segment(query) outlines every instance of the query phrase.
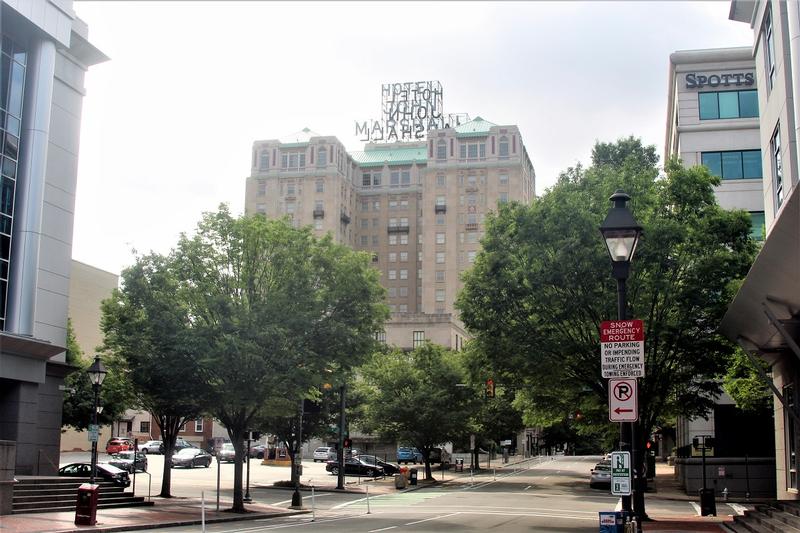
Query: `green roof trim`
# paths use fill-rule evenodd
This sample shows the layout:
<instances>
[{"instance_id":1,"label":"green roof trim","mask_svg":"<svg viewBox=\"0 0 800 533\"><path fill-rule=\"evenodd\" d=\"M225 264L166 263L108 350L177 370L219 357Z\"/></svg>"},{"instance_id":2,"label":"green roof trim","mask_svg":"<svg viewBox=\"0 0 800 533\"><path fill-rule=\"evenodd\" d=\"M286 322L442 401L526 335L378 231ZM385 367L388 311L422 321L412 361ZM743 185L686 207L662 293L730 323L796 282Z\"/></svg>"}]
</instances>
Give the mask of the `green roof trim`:
<instances>
[{"instance_id":1,"label":"green roof trim","mask_svg":"<svg viewBox=\"0 0 800 533\"><path fill-rule=\"evenodd\" d=\"M468 122L455 127L456 135L459 138L477 137L486 136L489 134L491 128L498 125L485 120L479 116Z\"/></svg>"},{"instance_id":2,"label":"green roof trim","mask_svg":"<svg viewBox=\"0 0 800 533\"><path fill-rule=\"evenodd\" d=\"M427 163L427 158L426 147L413 147L409 148L388 148L384 149L378 148L360 152L354 152L350 155L356 163L361 167L379 167L385 165L408 165L416 163Z\"/></svg>"},{"instance_id":3,"label":"green roof trim","mask_svg":"<svg viewBox=\"0 0 800 533\"><path fill-rule=\"evenodd\" d=\"M292 148L307 147L309 144L309 142L297 142L293 143L281 143L280 147L283 148Z\"/></svg>"}]
</instances>

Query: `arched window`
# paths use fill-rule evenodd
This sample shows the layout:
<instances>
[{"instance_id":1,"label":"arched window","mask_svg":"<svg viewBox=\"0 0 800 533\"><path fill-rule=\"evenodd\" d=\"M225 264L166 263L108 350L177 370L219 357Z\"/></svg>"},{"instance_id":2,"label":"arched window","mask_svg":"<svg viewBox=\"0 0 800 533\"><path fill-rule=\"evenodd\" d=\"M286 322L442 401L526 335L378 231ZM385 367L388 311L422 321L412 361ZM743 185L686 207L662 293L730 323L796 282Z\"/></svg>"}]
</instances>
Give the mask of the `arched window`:
<instances>
[{"instance_id":1,"label":"arched window","mask_svg":"<svg viewBox=\"0 0 800 533\"><path fill-rule=\"evenodd\" d=\"M499 157L508 157L509 153L509 147L508 140L506 136L501 136L499 140Z\"/></svg>"},{"instance_id":2,"label":"arched window","mask_svg":"<svg viewBox=\"0 0 800 533\"><path fill-rule=\"evenodd\" d=\"M266 150L262 150L260 154L259 167L260 170L265 170L269 168L269 158L268 151Z\"/></svg>"}]
</instances>

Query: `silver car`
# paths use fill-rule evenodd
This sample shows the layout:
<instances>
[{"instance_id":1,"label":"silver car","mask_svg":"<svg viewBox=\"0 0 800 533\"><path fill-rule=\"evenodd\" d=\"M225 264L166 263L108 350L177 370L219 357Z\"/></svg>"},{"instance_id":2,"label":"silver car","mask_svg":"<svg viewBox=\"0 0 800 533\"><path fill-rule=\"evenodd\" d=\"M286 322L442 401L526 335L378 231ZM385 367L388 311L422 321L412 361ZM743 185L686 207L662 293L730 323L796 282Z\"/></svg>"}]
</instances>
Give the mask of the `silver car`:
<instances>
[{"instance_id":1,"label":"silver car","mask_svg":"<svg viewBox=\"0 0 800 533\"><path fill-rule=\"evenodd\" d=\"M319 447L314 450L313 454L313 458L314 462L324 462L336 459L336 449L332 447Z\"/></svg>"},{"instance_id":2,"label":"silver car","mask_svg":"<svg viewBox=\"0 0 800 533\"><path fill-rule=\"evenodd\" d=\"M611 480L611 465L610 461L605 461L605 460L598 463L590 472L590 479L589 486L593 488L601 486L610 486Z\"/></svg>"}]
</instances>

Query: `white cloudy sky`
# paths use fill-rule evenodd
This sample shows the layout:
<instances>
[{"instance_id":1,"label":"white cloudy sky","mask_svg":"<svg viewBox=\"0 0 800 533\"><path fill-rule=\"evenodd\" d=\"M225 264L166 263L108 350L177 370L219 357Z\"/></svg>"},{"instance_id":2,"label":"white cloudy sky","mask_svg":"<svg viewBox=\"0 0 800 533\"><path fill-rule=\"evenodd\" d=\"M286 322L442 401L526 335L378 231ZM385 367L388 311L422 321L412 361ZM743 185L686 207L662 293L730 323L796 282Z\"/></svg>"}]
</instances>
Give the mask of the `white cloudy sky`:
<instances>
[{"instance_id":1,"label":"white cloudy sky","mask_svg":"<svg viewBox=\"0 0 800 533\"><path fill-rule=\"evenodd\" d=\"M279 138L308 126L320 134L337 136L351 151L363 149L354 132L354 121L379 117L381 83L397 81L438 80L443 84L445 112L465 112L501 124L518 124L536 170L538 195L553 184L559 172L579 161L587 162L592 144L634 134L663 152L669 54L675 50L750 45L753 37L748 25L727 20L730 2L364 2L77 2L74 9L90 26L90 40L110 57L110 61L91 68L86 79L73 254L77 260L117 273L132 262L131 250L167 252L182 231L192 231L201 214L226 201L236 214L243 211L245 177L249 174L251 143L257 139Z\"/></svg>"}]
</instances>

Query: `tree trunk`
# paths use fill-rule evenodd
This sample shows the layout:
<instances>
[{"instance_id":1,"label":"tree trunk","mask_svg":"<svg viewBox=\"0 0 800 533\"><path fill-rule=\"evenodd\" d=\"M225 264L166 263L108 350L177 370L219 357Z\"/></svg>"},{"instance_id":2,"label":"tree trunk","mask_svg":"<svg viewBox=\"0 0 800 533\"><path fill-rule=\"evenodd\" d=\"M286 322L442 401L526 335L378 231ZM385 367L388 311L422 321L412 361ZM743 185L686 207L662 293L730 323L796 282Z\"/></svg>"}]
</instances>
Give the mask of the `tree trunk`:
<instances>
[{"instance_id":1,"label":"tree trunk","mask_svg":"<svg viewBox=\"0 0 800 533\"><path fill-rule=\"evenodd\" d=\"M244 428L227 428L235 450L234 471L233 505L230 511L238 513L246 513L243 498L243 459L246 453L244 443Z\"/></svg>"},{"instance_id":2,"label":"tree trunk","mask_svg":"<svg viewBox=\"0 0 800 533\"><path fill-rule=\"evenodd\" d=\"M167 416L169 415L159 416L155 416L160 427L164 452L164 460L161 490L159 496L163 498L171 498L171 474L172 470L171 463L171 458L174 452L174 448L180 427L184 421L183 417Z\"/></svg>"}]
</instances>

